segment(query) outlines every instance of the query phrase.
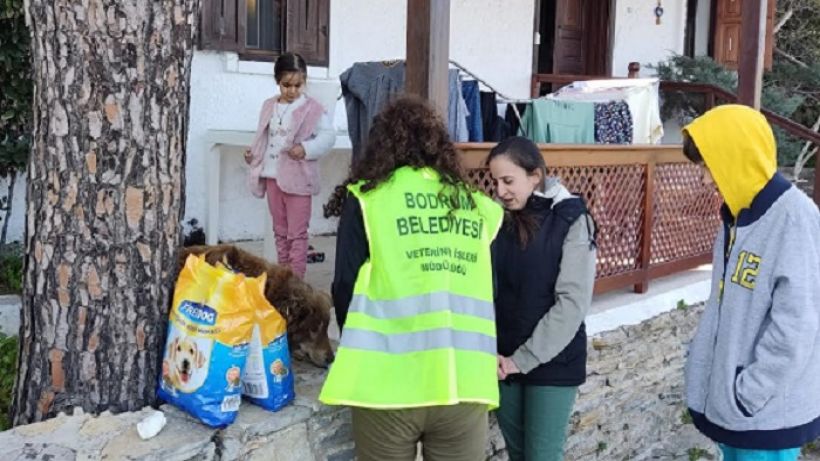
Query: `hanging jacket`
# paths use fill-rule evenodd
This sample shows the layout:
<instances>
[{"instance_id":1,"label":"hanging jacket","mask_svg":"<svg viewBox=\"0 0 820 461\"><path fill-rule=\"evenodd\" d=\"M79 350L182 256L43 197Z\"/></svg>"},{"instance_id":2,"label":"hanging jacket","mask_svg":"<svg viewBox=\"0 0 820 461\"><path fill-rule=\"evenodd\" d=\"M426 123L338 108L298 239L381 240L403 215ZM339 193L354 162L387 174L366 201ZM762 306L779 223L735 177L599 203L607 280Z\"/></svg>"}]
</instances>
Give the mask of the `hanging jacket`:
<instances>
[{"instance_id":1,"label":"hanging jacket","mask_svg":"<svg viewBox=\"0 0 820 461\"><path fill-rule=\"evenodd\" d=\"M373 119L391 99L403 91L405 79L405 62L398 62L391 65L386 65L381 62L362 62L355 64L340 75L341 88L345 102L348 124L348 131L352 147L352 157L354 161L362 155L367 142L368 133Z\"/></svg>"},{"instance_id":2,"label":"hanging jacket","mask_svg":"<svg viewBox=\"0 0 820 461\"><path fill-rule=\"evenodd\" d=\"M772 450L798 447L820 436L820 214L814 203L776 171L776 144L771 128L760 113L744 106L727 105L711 110L685 128L697 146L725 202L722 212L723 232L719 232L714 245L712 291L690 347L685 371L687 403L697 428L715 441L739 448Z\"/></svg>"},{"instance_id":3,"label":"hanging jacket","mask_svg":"<svg viewBox=\"0 0 820 461\"><path fill-rule=\"evenodd\" d=\"M356 63L340 75L341 88L345 103L348 122L348 131L352 147L352 158L354 162L362 155L367 144L368 134L374 118L391 100L403 92L405 87L405 63L400 61L394 63L386 64L382 62L362 62ZM468 113L460 87L458 69L449 69L448 74L448 130L453 142L468 141L468 134L466 118Z\"/></svg>"}]
</instances>

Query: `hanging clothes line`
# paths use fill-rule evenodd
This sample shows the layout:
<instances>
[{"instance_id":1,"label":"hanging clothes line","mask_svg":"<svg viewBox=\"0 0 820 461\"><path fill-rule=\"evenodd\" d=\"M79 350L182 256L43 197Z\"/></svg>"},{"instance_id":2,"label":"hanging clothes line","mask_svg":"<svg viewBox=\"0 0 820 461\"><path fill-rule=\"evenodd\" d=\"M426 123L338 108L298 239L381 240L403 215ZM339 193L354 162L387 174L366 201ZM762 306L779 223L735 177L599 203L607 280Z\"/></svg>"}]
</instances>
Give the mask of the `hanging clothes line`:
<instances>
[{"instance_id":1,"label":"hanging clothes line","mask_svg":"<svg viewBox=\"0 0 820 461\"><path fill-rule=\"evenodd\" d=\"M508 103L508 109L517 122L519 128L523 125L523 118L522 113L516 104L530 104L534 99L523 99L513 98L499 91L486 80L482 78L472 71L455 60L448 60L451 73L456 71L460 74L474 80L493 93L497 102ZM372 61L371 64L381 63L386 68L390 68L402 63L406 62L402 59L384 59L386 60ZM335 99L340 100L345 96L343 91ZM463 106L463 99L459 98L462 102ZM458 92L460 97L461 91Z\"/></svg>"},{"instance_id":2,"label":"hanging clothes line","mask_svg":"<svg viewBox=\"0 0 820 461\"><path fill-rule=\"evenodd\" d=\"M447 61L452 65L482 84L506 102L511 103L527 103L532 101L532 99L520 99L512 98L499 91L493 86L473 72L454 60ZM380 61L387 66L391 66L401 61L400 59L389 59ZM338 101L344 96L340 93L337 97Z\"/></svg>"},{"instance_id":3,"label":"hanging clothes line","mask_svg":"<svg viewBox=\"0 0 820 461\"><path fill-rule=\"evenodd\" d=\"M450 64L457 68L462 72L468 75L495 93L498 98L510 104L511 107L515 116L518 120L520 125L522 122L522 118L516 104L521 103L528 103L532 101L532 99L515 99L505 95L499 91L485 80L480 77L456 61L454 60L449 60Z\"/></svg>"},{"instance_id":4,"label":"hanging clothes line","mask_svg":"<svg viewBox=\"0 0 820 461\"><path fill-rule=\"evenodd\" d=\"M532 101L532 99L516 99L505 95L499 91L485 80L480 77L456 61L452 60L449 60L449 63L471 77L475 80L482 84L492 91L504 101L510 103L527 103Z\"/></svg>"}]
</instances>

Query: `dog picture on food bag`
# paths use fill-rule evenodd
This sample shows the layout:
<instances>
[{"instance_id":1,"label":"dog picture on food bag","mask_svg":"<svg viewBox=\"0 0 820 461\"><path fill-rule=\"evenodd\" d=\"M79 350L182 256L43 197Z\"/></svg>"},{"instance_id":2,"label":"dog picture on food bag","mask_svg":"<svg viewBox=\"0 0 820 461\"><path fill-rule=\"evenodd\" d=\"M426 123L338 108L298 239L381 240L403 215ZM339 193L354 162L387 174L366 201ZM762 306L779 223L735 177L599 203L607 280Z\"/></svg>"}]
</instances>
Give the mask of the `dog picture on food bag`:
<instances>
[{"instance_id":1,"label":"dog picture on food bag","mask_svg":"<svg viewBox=\"0 0 820 461\"><path fill-rule=\"evenodd\" d=\"M208 368L212 343L211 339L187 336L172 326L168 336L168 341L162 367L163 379L163 384L172 390L177 390L184 393L191 393L197 390L204 382L208 375Z\"/></svg>"},{"instance_id":2,"label":"dog picture on food bag","mask_svg":"<svg viewBox=\"0 0 820 461\"><path fill-rule=\"evenodd\" d=\"M240 388L242 384L241 379L241 369L236 366L231 366L226 373L226 379L227 385L226 390L229 391Z\"/></svg>"},{"instance_id":3,"label":"dog picture on food bag","mask_svg":"<svg viewBox=\"0 0 820 461\"><path fill-rule=\"evenodd\" d=\"M288 368L281 359L277 359L272 362L270 367L270 371L274 378L275 383L281 382L289 373Z\"/></svg>"}]
</instances>

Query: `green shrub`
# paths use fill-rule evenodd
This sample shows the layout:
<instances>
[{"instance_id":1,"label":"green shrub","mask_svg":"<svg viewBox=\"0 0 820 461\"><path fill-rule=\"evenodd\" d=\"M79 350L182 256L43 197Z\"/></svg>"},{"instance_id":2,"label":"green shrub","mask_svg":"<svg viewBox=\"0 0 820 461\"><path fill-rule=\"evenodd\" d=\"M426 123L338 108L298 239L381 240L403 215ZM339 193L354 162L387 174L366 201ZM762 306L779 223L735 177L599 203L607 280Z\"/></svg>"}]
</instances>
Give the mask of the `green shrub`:
<instances>
[{"instance_id":1,"label":"green shrub","mask_svg":"<svg viewBox=\"0 0 820 461\"><path fill-rule=\"evenodd\" d=\"M699 447L692 447L687 452L689 461L697 461L701 459L705 459L710 460L714 459L714 456L710 454L707 450Z\"/></svg>"},{"instance_id":2,"label":"green shrub","mask_svg":"<svg viewBox=\"0 0 820 461\"><path fill-rule=\"evenodd\" d=\"M8 220L12 213L12 196L14 184L25 168L31 147L33 94L29 32L25 23L24 0L0 0L0 83L0 140L0 177L6 179L6 190L0 193L0 244L5 244L8 227Z\"/></svg>"},{"instance_id":3,"label":"green shrub","mask_svg":"<svg viewBox=\"0 0 820 461\"><path fill-rule=\"evenodd\" d=\"M681 411L680 420L682 424L693 424L693 419L688 409L685 409Z\"/></svg>"},{"instance_id":4,"label":"green shrub","mask_svg":"<svg viewBox=\"0 0 820 461\"><path fill-rule=\"evenodd\" d=\"M23 255L22 246L19 242L0 246L0 294L21 294L23 281Z\"/></svg>"},{"instance_id":5,"label":"green shrub","mask_svg":"<svg viewBox=\"0 0 820 461\"><path fill-rule=\"evenodd\" d=\"M727 69L707 56L694 58L678 55L674 55L666 61L650 67L654 69L661 80L708 84L721 88L731 93L737 93L737 73ZM801 119L798 109L805 108L807 98L805 94L794 90L794 82L783 76L789 73L782 70L788 65L777 63L773 71L765 74L761 103L763 107L784 117ZM673 119L683 126L706 111L706 100L703 94L670 91L662 94L661 116L665 120ZM803 145L802 141L790 135L778 127L772 127L778 143L778 164L783 165L793 165ZM812 82L804 82L814 89L817 77ZM806 73L803 79L809 79L810 73Z\"/></svg>"},{"instance_id":6,"label":"green shrub","mask_svg":"<svg viewBox=\"0 0 820 461\"><path fill-rule=\"evenodd\" d=\"M0 431L10 428L10 411L12 400L13 390L17 367L17 359L18 343L17 336L13 336L9 337L0 332Z\"/></svg>"}]
</instances>

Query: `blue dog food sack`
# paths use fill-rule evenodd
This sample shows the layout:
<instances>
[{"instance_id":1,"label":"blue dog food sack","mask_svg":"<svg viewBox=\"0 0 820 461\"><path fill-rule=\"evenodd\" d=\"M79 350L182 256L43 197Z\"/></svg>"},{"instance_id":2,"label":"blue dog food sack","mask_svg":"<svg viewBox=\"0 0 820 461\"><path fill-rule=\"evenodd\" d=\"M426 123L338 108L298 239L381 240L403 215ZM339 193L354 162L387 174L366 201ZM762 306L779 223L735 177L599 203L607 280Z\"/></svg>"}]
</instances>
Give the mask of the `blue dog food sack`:
<instances>
[{"instance_id":1,"label":"blue dog food sack","mask_svg":"<svg viewBox=\"0 0 820 461\"><path fill-rule=\"evenodd\" d=\"M159 398L180 408L210 427L223 427L232 423L237 416L241 400L241 377L249 351L249 343L254 323L254 309L248 301L248 292L257 291L259 281L231 271L221 266L213 266L207 263L202 256L189 255L176 283L158 391Z\"/></svg>"},{"instance_id":2,"label":"blue dog food sack","mask_svg":"<svg viewBox=\"0 0 820 461\"><path fill-rule=\"evenodd\" d=\"M286 329L286 321L264 296L264 283L261 288L249 294L249 299L255 310L255 323L251 339L249 356L242 379L243 385L243 393L250 402L272 411L277 411L292 401L295 397L294 378L291 368Z\"/></svg>"}]
</instances>

